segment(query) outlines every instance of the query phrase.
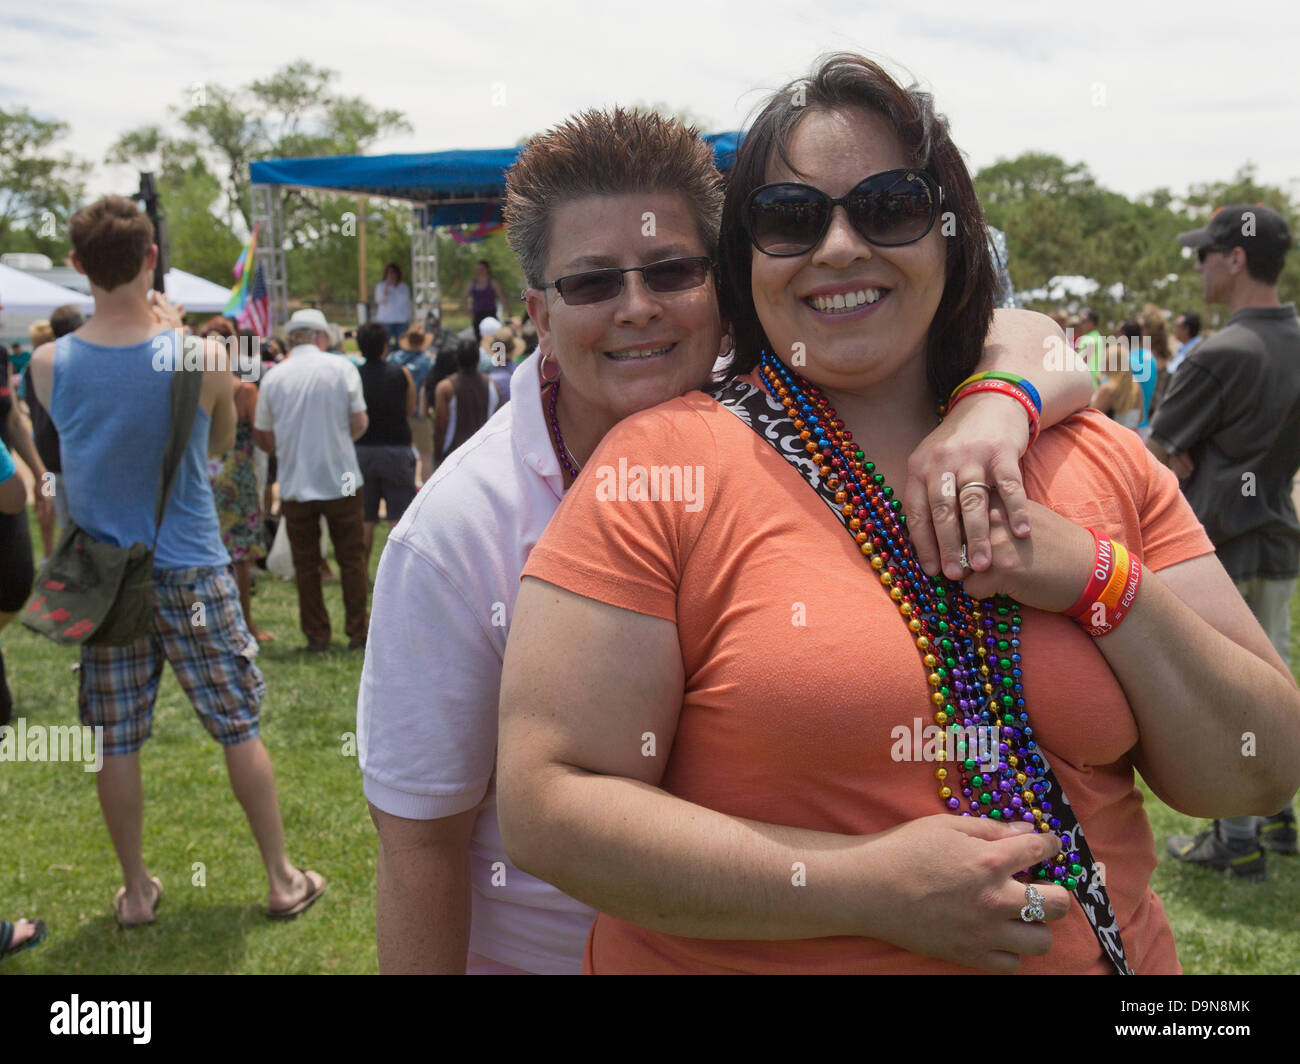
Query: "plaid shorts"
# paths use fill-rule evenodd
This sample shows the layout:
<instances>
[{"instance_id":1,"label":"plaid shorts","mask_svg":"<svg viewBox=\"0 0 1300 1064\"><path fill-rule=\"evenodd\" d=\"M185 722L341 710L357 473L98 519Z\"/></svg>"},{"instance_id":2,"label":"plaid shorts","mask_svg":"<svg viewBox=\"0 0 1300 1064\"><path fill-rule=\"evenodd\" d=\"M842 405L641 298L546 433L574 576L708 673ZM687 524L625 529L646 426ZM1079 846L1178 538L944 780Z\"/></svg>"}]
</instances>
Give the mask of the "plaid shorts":
<instances>
[{"instance_id":1,"label":"plaid shorts","mask_svg":"<svg viewBox=\"0 0 1300 1064\"><path fill-rule=\"evenodd\" d=\"M81 723L104 728L102 746L105 757L135 753L151 735L153 714L164 662L168 660L206 729L222 746L232 746L257 737L260 706L266 689L264 678L254 662L258 647L245 624L234 575L229 568L206 567L183 570L154 570L155 617L154 632L127 646L81 647L79 705Z\"/></svg>"}]
</instances>

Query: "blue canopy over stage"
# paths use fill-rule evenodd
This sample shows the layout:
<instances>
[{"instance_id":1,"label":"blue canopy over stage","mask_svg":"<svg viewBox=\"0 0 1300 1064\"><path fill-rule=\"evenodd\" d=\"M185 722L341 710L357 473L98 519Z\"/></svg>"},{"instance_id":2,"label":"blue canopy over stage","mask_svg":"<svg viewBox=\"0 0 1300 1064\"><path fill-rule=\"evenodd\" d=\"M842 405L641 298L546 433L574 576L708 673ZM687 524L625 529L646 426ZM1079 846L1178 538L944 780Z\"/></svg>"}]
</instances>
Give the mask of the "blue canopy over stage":
<instances>
[{"instance_id":1,"label":"blue canopy over stage","mask_svg":"<svg viewBox=\"0 0 1300 1064\"><path fill-rule=\"evenodd\" d=\"M507 169L514 163L521 147L494 149L473 149L423 153L262 160L249 165L252 185L304 188L406 200L427 207L429 226L490 223L499 222ZM732 167L741 133L723 132L703 137L713 147L717 166L724 173Z\"/></svg>"}]
</instances>

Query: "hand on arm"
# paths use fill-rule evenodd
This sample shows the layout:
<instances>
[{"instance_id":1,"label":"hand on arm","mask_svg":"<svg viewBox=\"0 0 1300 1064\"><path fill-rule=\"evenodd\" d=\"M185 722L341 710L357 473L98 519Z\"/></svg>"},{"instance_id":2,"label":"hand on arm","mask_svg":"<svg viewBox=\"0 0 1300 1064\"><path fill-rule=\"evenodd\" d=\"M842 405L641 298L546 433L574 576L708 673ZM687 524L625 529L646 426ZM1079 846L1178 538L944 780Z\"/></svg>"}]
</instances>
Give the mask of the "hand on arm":
<instances>
[{"instance_id":1,"label":"hand on arm","mask_svg":"<svg viewBox=\"0 0 1300 1064\"><path fill-rule=\"evenodd\" d=\"M960 547L966 541L972 569L981 571L989 565L988 512L989 492L977 489L960 493L960 486L974 482L992 484L1007 506L1017 536L1029 535L1030 522L1019 462L1029 443L1029 422L1023 407L1014 399L998 394L981 393L964 398L911 455L903 501L910 535L923 569L933 576L942 570L953 579L961 579ZM1050 359L1052 352L1066 349L1065 333L1048 317L1028 311L997 310L976 372L996 370L1027 378L1039 392L1043 405L1041 428L1053 425L1087 405L1093 389L1089 372L1068 359Z\"/></svg>"},{"instance_id":2,"label":"hand on arm","mask_svg":"<svg viewBox=\"0 0 1300 1064\"><path fill-rule=\"evenodd\" d=\"M1171 469L1180 481L1186 480L1195 471L1195 464L1185 452L1171 452L1165 443L1154 436L1148 436L1145 442L1148 449L1155 457L1159 461Z\"/></svg>"},{"instance_id":3,"label":"hand on arm","mask_svg":"<svg viewBox=\"0 0 1300 1064\"><path fill-rule=\"evenodd\" d=\"M1005 826L936 814L873 836L854 836L774 825L719 813L675 797L659 788L664 758L673 741L685 685L675 624L606 605L526 577L516 603L502 681L498 774L498 809L503 839L514 863L605 913L667 934L714 939L787 939L859 934L879 938L917 952L999 972L1015 970L1018 954L1044 954L1051 945L1051 929L1018 920L1025 889L1009 877L1045 858L1055 842ZM1047 887L1048 919L1060 918L1070 906L1065 890ZM807 886L795 888L790 880L795 861L806 866ZM643 757L644 733L654 732L659 756Z\"/></svg>"}]
</instances>

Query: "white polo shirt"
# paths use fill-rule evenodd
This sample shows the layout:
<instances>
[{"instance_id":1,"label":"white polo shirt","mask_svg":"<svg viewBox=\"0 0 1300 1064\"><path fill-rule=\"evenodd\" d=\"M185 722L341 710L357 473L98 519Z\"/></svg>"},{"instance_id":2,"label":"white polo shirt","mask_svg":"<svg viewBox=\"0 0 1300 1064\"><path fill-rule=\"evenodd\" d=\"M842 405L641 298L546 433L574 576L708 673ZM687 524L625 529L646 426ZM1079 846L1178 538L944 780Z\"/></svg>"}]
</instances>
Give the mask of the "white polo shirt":
<instances>
[{"instance_id":1,"label":"white polo shirt","mask_svg":"<svg viewBox=\"0 0 1300 1064\"><path fill-rule=\"evenodd\" d=\"M320 350L314 345L295 346L284 360L267 371L260 386L253 428L274 433L281 498L296 502L334 499L358 494L363 483L350 430L350 414L366 411L361 379L355 366L349 360Z\"/></svg>"},{"instance_id":2,"label":"white polo shirt","mask_svg":"<svg viewBox=\"0 0 1300 1064\"><path fill-rule=\"evenodd\" d=\"M383 812L409 819L438 819L480 807L470 846L473 909L470 950L498 962L529 971L550 974L578 973L594 911L550 885L515 868L504 853L495 808L495 767L500 679L509 625L525 561L562 499L562 478L542 409L536 352L521 364L512 379L512 399L440 466L390 534L378 568L372 599L370 629L358 700L358 750L366 798Z\"/></svg>"}]
</instances>

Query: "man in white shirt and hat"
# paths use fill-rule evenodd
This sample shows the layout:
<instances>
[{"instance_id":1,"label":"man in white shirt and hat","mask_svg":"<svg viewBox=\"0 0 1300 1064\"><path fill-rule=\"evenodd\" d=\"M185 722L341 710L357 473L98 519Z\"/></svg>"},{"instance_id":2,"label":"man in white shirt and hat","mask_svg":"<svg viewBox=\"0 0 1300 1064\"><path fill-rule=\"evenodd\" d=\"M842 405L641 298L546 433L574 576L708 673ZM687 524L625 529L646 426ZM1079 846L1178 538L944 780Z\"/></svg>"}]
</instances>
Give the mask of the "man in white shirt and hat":
<instances>
[{"instance_id":1,"label":"man in white shirt and hat","mask_svg":"<svg viewBox=\"0 0 1300 1064\"><path fill-rule=\"evenodd\" d=\"M332 633L322 591L319 521L324 516L339 567L350 650L364 648L367 629L367 575L364 550L362 480L353 442L366 431L368 420L360 375L351 361L330 354L331 330L321 310L307 308L294 313L285 327L289 352L262 383L254 424L256 445L277 456L281 501L295 570L301 626L311 652L328 650Z\"/></svg>"}]
</instances>

